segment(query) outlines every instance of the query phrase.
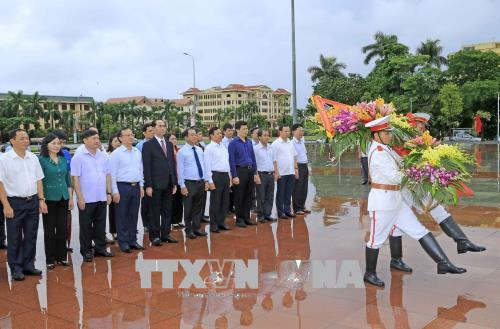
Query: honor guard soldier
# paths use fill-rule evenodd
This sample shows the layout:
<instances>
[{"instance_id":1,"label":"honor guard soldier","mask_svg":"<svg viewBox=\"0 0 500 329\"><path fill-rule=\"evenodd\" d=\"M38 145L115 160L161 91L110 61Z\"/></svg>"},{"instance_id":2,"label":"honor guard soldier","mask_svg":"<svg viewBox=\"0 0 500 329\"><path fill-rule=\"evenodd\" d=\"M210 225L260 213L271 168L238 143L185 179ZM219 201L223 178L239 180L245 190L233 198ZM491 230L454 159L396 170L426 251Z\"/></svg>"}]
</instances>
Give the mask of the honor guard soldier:
<instances>
[{"instance_id":1,"label":"honor guard soldier","mask_svg":"<svg viewBox=\"0 0 500 329\"><path fill-rule=\"evenodd\" d=\"M390 115L370 122L364 125L371 130L373 142L368 153L369 169L372 187L368 199L368 209L371 221L369 242L368 240L365 253L366 261L366 269L364 277L364 281L370 284L381 287L385 285L383 281L377 277L376 270L379 249L389 236L391 231L397 228L411 237L419 241L423 248L437 264L437 274L452 273L463 273L467 270L455 266L450 261L431 233L420 223L411 209L403 200L401 189L401 182L403 175L399 165L398 156L389 145L392 140L392 129L390 125Z\"/></svg>"}]
</instances>

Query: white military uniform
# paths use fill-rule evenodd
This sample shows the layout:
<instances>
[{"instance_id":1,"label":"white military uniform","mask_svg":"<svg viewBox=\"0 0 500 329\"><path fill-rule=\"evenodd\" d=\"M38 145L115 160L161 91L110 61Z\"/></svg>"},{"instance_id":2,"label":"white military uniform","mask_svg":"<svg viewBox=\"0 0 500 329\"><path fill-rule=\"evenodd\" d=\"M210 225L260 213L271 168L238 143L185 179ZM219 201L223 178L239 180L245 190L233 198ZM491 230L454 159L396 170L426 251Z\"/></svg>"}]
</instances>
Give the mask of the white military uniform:
<instances>
[{"instance_id":1,"label":"white military uniform","mask_svg":"<svg viewBox=\"0 0 500 329\"><path fill-rule=\"evenodd\" d=\"M439 224L446 219L452 215L446 210L447 209L440 204L429 211L430 215L435 222ZM404 188L402 189L403 199L407 205L414 208L419 214L423 214L423 210L420 204L415 201L411 193L408 189ZM426 123L430 120L430 115L422 112L423 113L414 113L413 116L414 120L419 122ZM391 231L391 236L396 236L394 237L402 236L403 232L397 228ZM423 200L422 199L423 204L427 204L429 197ZM398 155L398 160L401 161L401 159Z\"/></svg>"},{"instance_id":2,"label":"white military uniform","mask_svg":"<svg viewBox=\"0 0 500 329\"><path fill-rule=\"evenodd\" d=\"M370 238L366 246L373 249L379 249L393 231L399 229L414 239L418 240L429 232L418 220L413 212L403 198L403 194L400 188L401 181L403 176L399 166L398 155L389 147L383 144L373 141L368 153L369 171L372 184L372 188L368 197L368 209L371 221L370 232ZM382 118L369 123L373 125L379 124L376 122L386 118Z\"/></svg>"}]
</instances>

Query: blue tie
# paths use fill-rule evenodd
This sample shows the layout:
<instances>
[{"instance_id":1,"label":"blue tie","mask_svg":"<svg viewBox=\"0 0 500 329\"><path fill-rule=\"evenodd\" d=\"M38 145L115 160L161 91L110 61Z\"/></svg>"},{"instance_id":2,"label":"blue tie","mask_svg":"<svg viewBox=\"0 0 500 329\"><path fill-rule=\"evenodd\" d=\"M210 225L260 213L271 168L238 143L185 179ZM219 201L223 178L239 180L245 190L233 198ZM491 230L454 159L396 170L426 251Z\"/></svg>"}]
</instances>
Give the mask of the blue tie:
<instances>
[{"instance_id":1,"label":"blue tie","mask_svg":"<svg viewBox=\"0 0 500 329\"><path fill-rule=\"evenodd\" d=\"M196 148L193 146L192 148L193 150L196 163L199 175L199 178L202 178L203 176L203 170L200 163L198 155L196 151Z\"/></svg>"}]
</instances>

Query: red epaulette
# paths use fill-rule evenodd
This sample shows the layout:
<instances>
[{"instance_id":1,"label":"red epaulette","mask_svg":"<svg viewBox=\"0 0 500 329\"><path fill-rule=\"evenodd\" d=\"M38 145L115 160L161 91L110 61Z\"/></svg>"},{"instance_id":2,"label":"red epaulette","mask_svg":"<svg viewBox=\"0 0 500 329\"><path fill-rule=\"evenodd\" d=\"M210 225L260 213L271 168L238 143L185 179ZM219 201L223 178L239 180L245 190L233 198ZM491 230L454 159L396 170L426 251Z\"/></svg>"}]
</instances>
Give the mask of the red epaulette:
<instances>
[{"instance_id":1,"label":"red epaulette","mask_svg":"<svg viewBox=\"0 0 500 329\"><path fill-rule=\"evenodd\" d=\"M382 146L378 145L377 148L378 151L383 151L384 150Z\"/></svg>"}]
</instances>

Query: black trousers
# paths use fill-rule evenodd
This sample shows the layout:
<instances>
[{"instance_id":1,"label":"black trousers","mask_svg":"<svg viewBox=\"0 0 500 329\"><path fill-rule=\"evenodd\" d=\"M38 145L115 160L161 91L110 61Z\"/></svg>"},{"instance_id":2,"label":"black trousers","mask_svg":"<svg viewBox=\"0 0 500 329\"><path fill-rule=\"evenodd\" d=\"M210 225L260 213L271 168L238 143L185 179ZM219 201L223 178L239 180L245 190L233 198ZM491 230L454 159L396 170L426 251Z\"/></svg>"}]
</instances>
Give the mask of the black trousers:
<instances>
[{"instance_id":1,"label":"black trousers","mask_svg":"<svg viewBox=\"0 0 500 329\"><path fill-rule=\"evenodd\" d=\"M295 175L283 175L277 182L276 205L278 217L288 213L289 215L291 212L291 198L294 184L295 180Z\"/></svg>"},{"instance_id":2,"label":"black trousers","mask_svg":"<svg viewBox=\"0 0 500 329\"><path fill-rule=\"evenodd\" d=\"M257 199L257 212L259 218L266 218L271 216L274 198L274 194L275 186L274 177L273 173L269 173L259 172L259 175L261 183L260 185L256 185Z\"/></svg>"},{"instance_id":3,"label":"black trousers","mask_svg":"<svg viewBox=\"0 0 500 329\"><path fill-rule=\"evenodd\" d=\"M116 219L116 207L114 203L112 201L112 203L108 205L108 217L109 229L109 233L113 234L117 234Z\"/></svg>"},{"instance_id":4,"label":"black trousers","mask_svg":"<svg viewBox=\"0 0 500 329\"><path fill-rule=\"evenodd\" d=\"M143 199L142 197L140 209L142 222L144 228L148 228L149 230L149 224L151 220L152 215L151 202L152 204L151 197L145 195Z\"/></svg>"},{"instance_id":5,"label":"black trousers","mask_svg":"<svg viewBox=\"0 0 500 329\"><path fill-rule=\"evenodd\" d=\"M181 190L180 186L177 186L177 190L175 194L173 195L172 208L172 224L178 224L182 222L183 212L183 202L182 195L180 190Z\"/></svg>"},{"instance_id":6,"label":"black trousers","mask_svg":"<svg viewBox=\"0 0 500 329\"><path fill-rule=\"evenodd\" d=\"M226 215L229 204L229 196L230 178L228 172L212 172L212 178L215 186L215 190L210 190L210 201L209 212L210 222L211 228L216 228L220 226L224 225Z\"/></svg>"},{"instance_id":7,"label":"black trousers","mask_svg":"<svg viewBox=\"0 0 500 329\"><path fill-rule=\"evenodd\" d=\"M21 272L24 270L33 270L36 252L37 233L39 224L39 200L37 195L33 195L30 200L19 198L8 198L10 205L13 209L14 213L14 217L6 220L7 225L7 239L8 243L7 258L9 266L13 272Z\"/></svg>"},{"instance_id":8,"label":"black trousers","mask_svg":"<svg viewBox=\"0 0 500 329\"><path fill-rule=\"evenodd\" d=\"M120 202L114 205L116 213L116 223L118 231L118 239L119 247L124 250L137 243L137 234L136 234L140 201L140 185L131 186L130 184L118 182L117 185L120 196Z\"/></svg>"},{"instance_id":9,"label":"black trousers","mask_svg":"<svg viewBox=\"0 0 500 329\"><path fill-rule=\"evenodd\" d=\"M369 172L368 165L368 157L361 157L360 160L361 164L361 168L363 183L367 183L369 178L368 173Z\"/></svg>"},{"instance_id":10,"label":"black trousers","mask_svg":"<svg viewBox=\"0 0 500 329\"><path fill-rule=\"evenodd\" d=\"M92 240L94 240L96 252L104 252L106 247L105 243L106 217L106 201L100 201L98 202L86 203L84 210L79 209L79 219L80 233L79 237L80 245L80 253L84 256L92 252Z\"/></svg>"},{"instance_id":11,"label":"black trousers","mask_svg":"<svg viewBox=\"0 0 500 329\"><path fill-rule=\"evenodd\" d=\"M199 231L200 229L202 212L204 208L203 205L205 190L204 191L205 184L203 180L196 181L192 181L186 180L185 184L188 191L188 196L183 196L184 212L185 230L186 234L194 233L192 231Z\"/></svg>"},{"instance_id":12,"label":"black trousers","mask_svg":"<svg viewBox=\"0 0 500 329\"><path fill-rule=\"evenodd\" d=\"M308 188L309 172L308 165L303 163L298 163L298 170L299 178L295 180L294 185L292 196L293 207L294 211L301 211L305 209L305 204L308 192Z\"/></svg>"},{"instance_id":13,"label":"black trousers","mask_svg":"<svg viewBox=\"0 0 500 329\"><path fill-rule=\"evenodd\" d=\"M43 219L44 237L46 261L47 264L54 264L55 261L67 261L67 255L66 245L67 237L67 224L68 200L61 199L60 201L46 201L48 213L42 215Z\"/></svg>"},{"instance_id":14,"label":"black trousers","mask_svg":"<svg viewBox=\"0 0 500 329\"><path fill-rule=\"evenodd\" d=\"M3 206L0 202L0 244L4 244L6 240L6 231L5 218L3 210Z\"/></svg>"},{"instance_id":15,"label":"black trousers","mask_svg":"<svg viewBox=\"0 0 500 329\"><path fill-rule=\"evenodd\" d=\"M151 204L152 214L151 221L149 224L149 236L150 242L157 238L165 238L170 234L171 230L172 206L172 202L173 198L172 191L173 187L170 186L165 189L153 189L152 200Z\"/></svg>"},{"instance_id":16,"label":"black trousers","mask_svg":"<svg viewBox=\"0 0 500 329\"><path fill-rule=\"evenodd\" d=\"M236 221L240 223L246 221L250 221L250 214L252 203L252 196L254 189L254 173L253 169L246 167L237 167L237 172L239 180L239 185L233 185L234 199L235 205Z\"/></svg>"}]
</instances>

